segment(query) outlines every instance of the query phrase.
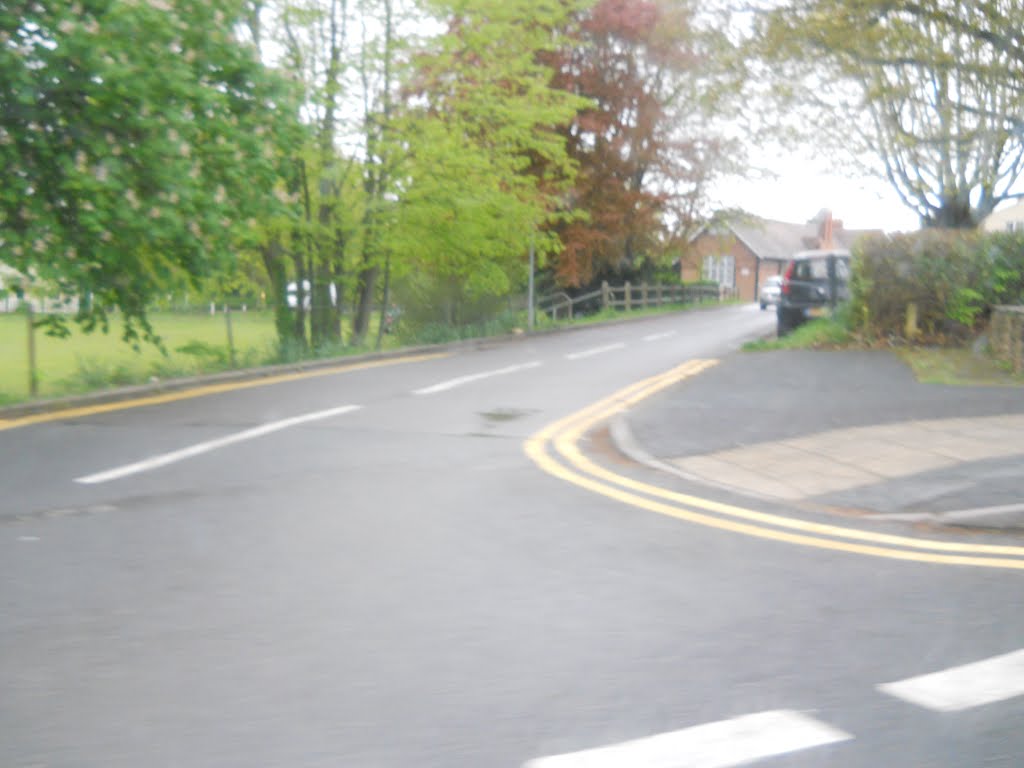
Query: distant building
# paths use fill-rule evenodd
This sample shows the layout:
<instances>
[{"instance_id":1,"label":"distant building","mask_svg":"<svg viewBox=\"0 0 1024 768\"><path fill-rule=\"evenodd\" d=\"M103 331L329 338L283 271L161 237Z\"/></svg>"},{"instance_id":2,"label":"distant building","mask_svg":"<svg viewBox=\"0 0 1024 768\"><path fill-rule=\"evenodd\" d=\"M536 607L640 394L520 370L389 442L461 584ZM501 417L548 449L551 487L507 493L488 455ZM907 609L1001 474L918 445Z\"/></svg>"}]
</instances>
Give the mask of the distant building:
<instances>
[{"instance_id":1,"label":"distant building","mask_svg":"<svg viewBox=\"0 0 1024 768\"><path fill-rule=\"evenodd\" d=\"M1004 231L1015 232L1024 231L1024 201L1019 201L1014 205L995 211L980 222L980 229L986 232L997 232Z\"/></svg>"},{"instance_id":2,"label":"distant building","mask_svg":"<svg viewBox=\"0 0 1024 768\"><path fill-rule=\"evenodd\" d=\"M830 211L823 210L807 223L799 224L770 220L749 216L712 222L704 227L691 239L687 253L680 261L680 276L685 283L702 279L718 282L725 293L747 301L757 301L760 286L767 276L781 274L790 257L798 251L822 248L850 248L858 238L871 234L882 234L882 230L846 230L840 221L833 219Z\"/></svg>"},{"instance_id":3,"label":"distant building","mask_svg":"<svg viewBox=\"0 0 1024 768\"><path fill-rule=\"evenodd\" d=\"M18 310L25 300L30 303L34 311L45 313L74 313L78 311L80 301L75 297L62 296L54 290L46 290L19 271L0 261L0 313L10 313Z\"/></svg>"}]
</instances>

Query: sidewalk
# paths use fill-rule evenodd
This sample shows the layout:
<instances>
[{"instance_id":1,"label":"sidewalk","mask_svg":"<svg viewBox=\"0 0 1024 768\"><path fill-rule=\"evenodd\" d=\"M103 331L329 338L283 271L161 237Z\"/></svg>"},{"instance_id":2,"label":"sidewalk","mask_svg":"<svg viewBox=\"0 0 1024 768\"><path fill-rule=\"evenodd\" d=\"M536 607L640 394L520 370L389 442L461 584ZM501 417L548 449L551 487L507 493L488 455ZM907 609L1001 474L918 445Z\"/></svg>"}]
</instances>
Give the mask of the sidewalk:
<instances>
[{"instance_id":1,"label":"sidewalk","mask_svg":"<svg viewBox=\"0 0 1024 768\"><path fill-rule=\"evenodd\" d=\"M699 376L634 408L618 426L620 445L687 479L755 497L879 519L938 522L943 525L1024 530L1024 389L920 385L899 358L886 352L779 351L735 354Z\"/></svg>"}]
</instances>

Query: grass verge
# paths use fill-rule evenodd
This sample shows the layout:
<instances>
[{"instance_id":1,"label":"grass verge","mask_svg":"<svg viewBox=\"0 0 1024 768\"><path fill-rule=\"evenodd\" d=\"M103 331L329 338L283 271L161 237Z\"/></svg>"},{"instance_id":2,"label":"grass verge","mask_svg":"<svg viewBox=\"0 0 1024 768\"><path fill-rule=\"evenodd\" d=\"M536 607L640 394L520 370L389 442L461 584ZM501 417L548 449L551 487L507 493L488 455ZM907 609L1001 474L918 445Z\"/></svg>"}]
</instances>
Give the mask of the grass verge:
<instances>
[{"instance_id":1,"label":"grass verge","mask_svg":"<svg viewBox=\"0 0 1024 768\"><path fill-rule=\"evenodd\" d=\"M1024 376L1014 374L985 352L977 352L970 348L907 348L899 351L900 357L910 366L918 380L925 383L959 386L987 386L1020 387L1024 386Z\"/></svg>"},{"instance_id":2,"label":"grass verge","mask_svg":"<svg viewBox=\"0 0 1024 768\"><path fill-rule=\"evenodd\" d=\"M795 349L889 349L895 351L911 369L919 382L956 386L987 386L1024 387L1024 375L1015 375L985 352L966 347L919 347L907 346L895 347L890 344L870 343L850 331L840 319L823 318L806 323L780 339L767 339L750 342L744 345L743 351L757 351Z\"/></svg>"},{"instance_id":3,"label":"grass verge","mask_svg":"<svg viewBox=\"0 0 1024 768\"><path fill-rule=\"evenodd\" d=\"M50 398L98 391L109 388L315 358L341 357L373 351L376 339L376 316L367 337L367 346L336 345L311 352L293 348L281 349L277 341L271 312L232 313L233 362L227 342L227 327L224 315L154 312L149 317L167 353L148 343L134 349L122 341L120 324L112 318L110 333L83 333L72 323L70 338L51 338L38 328L34 333L39 398ZM0 407L30 401L28 377L28 332L25 314L0 314L0 347L4 352L4 365L0 367ZM488 322L457 328L435 325L412 329L399 326L397 333L383 336L383 349L508 334L526 328L526 312L508 312ZM536 319L538 330L587 325L722 305L717 302L713 304L672 304L630 311L608 310L568 320L552 321L541 312Z\"/></svg>"},{"instance_id":4,"label":"grass verge","mask_svg":"<svg viewBox=\"0 0 1024 768\"><path fill-rule=\"evenodd\" d=\"M142 344L137 350L122 341L120 324L114 319L108 334L97 332L86 334L73 325L71 336L66 339L49 337L39 328L34 333L39 398L49 398L97 391L109 388L259 366L319 357L338 357L371 351L371 346L355 347L338 345L316 351L280 350L271 312L251 312L231 314L234 360L228 343L225 315L154 313L149 317L164 346L165 352L150 344ZM0 407L29 400L28 328L25 314L0 314L0 347L4 354L4 364L0 366ZM397 344L393 337L385 336L384 348L394 348ZM374 326L367 338L372 346L376 339Z\"/></svg>"},{"instance_id":5,"label":"grass verge","mask_svg":"<svg viewBox=\"0 0 1024 768\"><path fill-rule=\"evenodd\" d=\"M832 349L843 348L852 344L855 340L853 335L840 320L829 318L822 318L805 323L782 338L756 340L743 345L743 351L758 351L784 349Z\"/></svg>"}]
</instances>

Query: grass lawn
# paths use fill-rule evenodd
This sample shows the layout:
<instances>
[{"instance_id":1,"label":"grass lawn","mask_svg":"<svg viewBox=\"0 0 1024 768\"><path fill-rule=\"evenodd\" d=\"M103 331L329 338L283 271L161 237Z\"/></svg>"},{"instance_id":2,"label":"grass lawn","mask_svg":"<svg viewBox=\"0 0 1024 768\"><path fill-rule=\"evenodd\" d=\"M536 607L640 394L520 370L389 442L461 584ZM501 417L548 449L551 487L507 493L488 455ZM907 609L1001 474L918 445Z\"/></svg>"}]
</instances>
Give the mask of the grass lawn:
<instances>
[{"instance_id":1,"label":"grass lawn","mask_svg":"<svg viewBox=\"0 0 1024 768\"><path fill-rule=\"evenodd\" d=\"M227 368L228 348L225 315L154 313L150 319L168 351L166 356L151 344L142 344L137 352L121 340L121 323L114 318L109 333L84 334L73 326L72 335L66 339L53 338L36 328L35 342L40 397L47 397L145 381L152 377L165 378ZM0 314L0 343L4 363L0 368L0 404L29 399L27 318L20 314ZM231 317L236 359L239 363L260 364L273 356L276 338L272 314L268 312L235 312ZM182 346L191 349L191 353L181 351Z\"/></svg>"}]
</instances>

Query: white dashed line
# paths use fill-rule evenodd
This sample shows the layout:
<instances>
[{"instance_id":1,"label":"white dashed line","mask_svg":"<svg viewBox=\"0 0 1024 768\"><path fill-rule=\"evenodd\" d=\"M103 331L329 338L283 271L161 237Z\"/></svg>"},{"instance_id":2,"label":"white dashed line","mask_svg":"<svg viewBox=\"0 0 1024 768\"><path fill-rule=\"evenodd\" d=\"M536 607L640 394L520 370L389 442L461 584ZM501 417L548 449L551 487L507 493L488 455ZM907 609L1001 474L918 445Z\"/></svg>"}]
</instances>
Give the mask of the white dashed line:
<instances>
[{"instance_id":1,"label":"white dashed line","mask_svg":"<svg viewBox=\"0 0 1024 768\"><path fill-rule=\"evenodd\" d=\"M877 689L890 695L931 710L945 712L956 712L1019 696L1024 695L1024 649L980 661L900 681L878 685Z\"/></svg>"},{"instance_id":2,"label":"white dashed line","mask_svg":"<svg viewBox=\"0 0 1024 768\"><path fill-rule=\"evenodd\" d=\"M671 337L676 335L676 331L671 331L667 332L659 333L649 335L643 337L643 341L647 342L651 342Z\"/></svg>"},{"instance_id":3,"label":"white dashed line","mask_svg":"<svg viewBox=\"0 0 1024 768\"><path fill-rule=\"evenodd\" d=\"M414 393L418 395L426 395L448 390L476 381L496 376L504 375L539 367L543 364L537 360L532 362L510 366L503 368L464 376L445 381L434 385L415 390Z\"/></svg>"},{"instance_id":4,"label":"white dashed line","mask_svg":"<svg viewBox=\"0 0 1024 768\"><path fill-rule=\"evenodd\" d=\"M565 358L569 360L576 360L604 353L625 347L625 343L621 342L600 347L593 348L574 353L566 354Z\"/></svg>"},{"instance_id":5,"label":"white dashed line","mask_svg":"<svg viewBox=\"0 0 1024 768\"><path fill-rule=\"evenodd\" d=\"M141 461L105 471L77 478L75 482L85 484L97 484L152 470L230 445L259 437L298 425L322 420L357 410L362 407L354 404L339 407L272 422L217 439L193 445L186 448L154 456Z\"/></svg>"},{"instance_id":6,"label":"white dashed line","mask_svg":"<svg viewBox=\"0 0 1024 768\"><path fill-rule=\"evenodd\" d=\"M773 756L852 739L851 735L796 711L778 710L748 715L594 749L535 759L527 762L523 768L726 768Z\"/></svg>"}]
</instances>

